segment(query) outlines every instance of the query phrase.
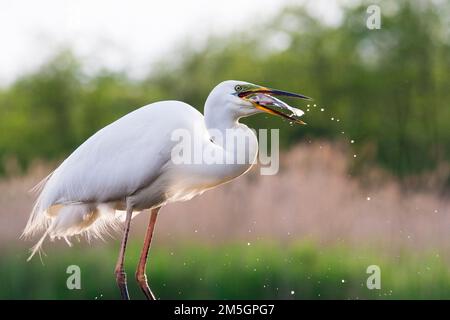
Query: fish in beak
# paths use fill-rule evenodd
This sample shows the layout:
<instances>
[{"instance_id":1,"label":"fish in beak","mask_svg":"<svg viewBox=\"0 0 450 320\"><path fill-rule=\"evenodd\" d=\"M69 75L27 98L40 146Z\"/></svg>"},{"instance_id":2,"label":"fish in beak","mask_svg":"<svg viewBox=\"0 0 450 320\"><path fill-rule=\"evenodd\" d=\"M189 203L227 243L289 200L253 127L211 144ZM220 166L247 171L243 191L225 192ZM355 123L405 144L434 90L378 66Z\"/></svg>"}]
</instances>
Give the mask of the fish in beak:
<instances>
[{"instance_id":1,"label":"fish in beak","mask_svg":"<svg viewBox=\"0 0 450 320\"><path fill-rule=\"evenodd\" d=\"M299 118L305 113L301 110L290 106L274 96L282 96L298 98L306 100L313 100L305 95L279 90L262 87L258 87L250 90L240 92L238 95L241 98L250 102L258 109L270 114L277 115L296 123L305 125L306 123Z\"/></svg>"}]
</instances>

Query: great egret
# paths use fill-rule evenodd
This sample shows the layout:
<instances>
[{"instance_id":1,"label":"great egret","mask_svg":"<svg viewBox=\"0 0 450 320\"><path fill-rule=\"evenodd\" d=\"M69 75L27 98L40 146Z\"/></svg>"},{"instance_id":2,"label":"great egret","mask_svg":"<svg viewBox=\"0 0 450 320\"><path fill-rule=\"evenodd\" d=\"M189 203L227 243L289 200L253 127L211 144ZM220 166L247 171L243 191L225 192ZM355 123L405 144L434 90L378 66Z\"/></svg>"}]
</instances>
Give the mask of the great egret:
<instances>
[{"instance_id":1,"label":"great egret","mask_svg":"<svg viewBox=\"0 0 450 320\"><path fill-rule=\"evenodd\" d=\"M254 164L258 149L258 142L255 134L245 125L238 122L240 118L263 112L278 115L298 123L303 123L299 118L304 112L293 108L274 97L275 95L310 99L303 95L271 89L246 82L229 80L222 82L213 89L206 100L203 115L188 104L177 101L161 101L139 108L98 131L80 146L52 173L36 186L40 192L22 236L31 236L43 230L43 235L33 248L30 258L39 251L45 238L63 238L70 244L68 237L81 234L91 237L101 237L108 227L118 222L117 213L125 210L124 232L115 271L116 279L123 299L129 299L123 263L132 214L149 208L151 214L136 274L136 279L148 299L156 299L147 282L145 271L148 253L158 213L161 207L170 202L189 200L207 190L229 181L245 173ZM218 154L220 160L233 156L248 154L247 161L241 163L223 161L208 163L202 161L189 163L172 161L178 144L172 135L178 130L191 135L194 159L206 151ZM222 139L216 139L219 134L225 135L230 131L235 137L245 137L247 144L228 143ZM182 150L183 157L192 150Z\"/></svg>"}]
</instances>

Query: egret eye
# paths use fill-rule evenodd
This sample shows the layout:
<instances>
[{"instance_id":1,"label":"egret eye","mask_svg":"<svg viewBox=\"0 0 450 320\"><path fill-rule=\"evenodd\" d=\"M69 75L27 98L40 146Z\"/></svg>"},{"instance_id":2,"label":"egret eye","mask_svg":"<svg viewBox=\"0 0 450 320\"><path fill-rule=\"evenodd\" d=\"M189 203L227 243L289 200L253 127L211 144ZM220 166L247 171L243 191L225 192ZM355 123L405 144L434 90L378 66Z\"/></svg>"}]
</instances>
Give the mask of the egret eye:
<instances>
[{"instance_id":1,"label":"egret eye","mask_svg":"<svg viewBox=\"0 0 450 320\"><path fill-rule=\"evenodd\" d=\"M242 90L242 86L240 85L236 85L234 89L235 89L236 92L240 92Z\"/></svg>"}]
</instances>

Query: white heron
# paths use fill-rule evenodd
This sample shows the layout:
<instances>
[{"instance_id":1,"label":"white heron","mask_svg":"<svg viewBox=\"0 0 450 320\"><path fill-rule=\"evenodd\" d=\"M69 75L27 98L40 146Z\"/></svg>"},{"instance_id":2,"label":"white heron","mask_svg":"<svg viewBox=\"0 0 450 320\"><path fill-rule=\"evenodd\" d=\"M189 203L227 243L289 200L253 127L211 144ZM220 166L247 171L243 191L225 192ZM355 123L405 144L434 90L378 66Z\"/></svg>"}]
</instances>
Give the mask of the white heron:
<instances>
[{"instance_id":1,"label":"white heron","mask_svg":"<svg viewBox=\"0 0 450 320\"><path fill-rule=\"evenodd\" d=\"M118 221L118 212L125 212L124 230L115 271L116 279L123 299L129 299L125 272L123 267L128 235L133 214L145 210L150 210L150 218L141 255L135 276L147 299L156 299L147 282L145 273L147 258L158 213L161 207L168 203L187 200L207 190L229 181L247 172L255 162L258 149L258 141L252 130L238 121L242 117L264 112L281 116L295 122L305 124L299 118L303 112L288 105L273 96L277 95L310 99L306 96L268 88L241 81L228 80L221 83L212 90L205 103L204 115L188 104L178 101L161 101L144 106L126 115L98 131L77 148L62 164L40 183L36 187L40 192L23 233L26 238L40 232L44 233L33 249L29 260L41 247L46 238L64 238L68 243L71 236L83 234L88 237L99 237ZM230 162L210 162L176 163L173 159L174 151L179 143L172 135L177 129L190 134L196 149L192 151L195 156L206 151L218 154L223 159L228 156L239 156L243 153L249 155L244 163ZM236 137L246 137L246 144L225 143L224 139L215 139L218 134L226 135L229 131ZM183 150L185 156L190 150Z\"/></svg>"}]
</instances>

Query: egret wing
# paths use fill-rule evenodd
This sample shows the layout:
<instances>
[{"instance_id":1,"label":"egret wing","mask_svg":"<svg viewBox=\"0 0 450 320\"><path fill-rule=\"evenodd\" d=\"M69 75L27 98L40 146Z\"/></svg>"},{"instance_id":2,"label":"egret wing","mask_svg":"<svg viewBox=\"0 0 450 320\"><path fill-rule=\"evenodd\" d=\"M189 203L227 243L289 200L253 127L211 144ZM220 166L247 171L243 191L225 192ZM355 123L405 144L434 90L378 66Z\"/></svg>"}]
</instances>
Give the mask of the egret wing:
<instances>
[{"instance_id":1,"label":"egret wing","mask_svg":"<svg viewBox=\"0 0 450 320\"><path fill-rule=\"evenodd\" d=\"M192 123L202 120L202 115L195 109L184 103L172 101L165 101L146 106L132 112L100 130L88 139L65 160L55 171L45 185L40 198L41 208L45 209L54 204L78 202L104 202L122 199L132 194L137 190L148 185L160 174L163 167L170 159L171 150L175 143L171 138L171 134L174 129L192 126Z\"/></svg>"}]
</instances>

